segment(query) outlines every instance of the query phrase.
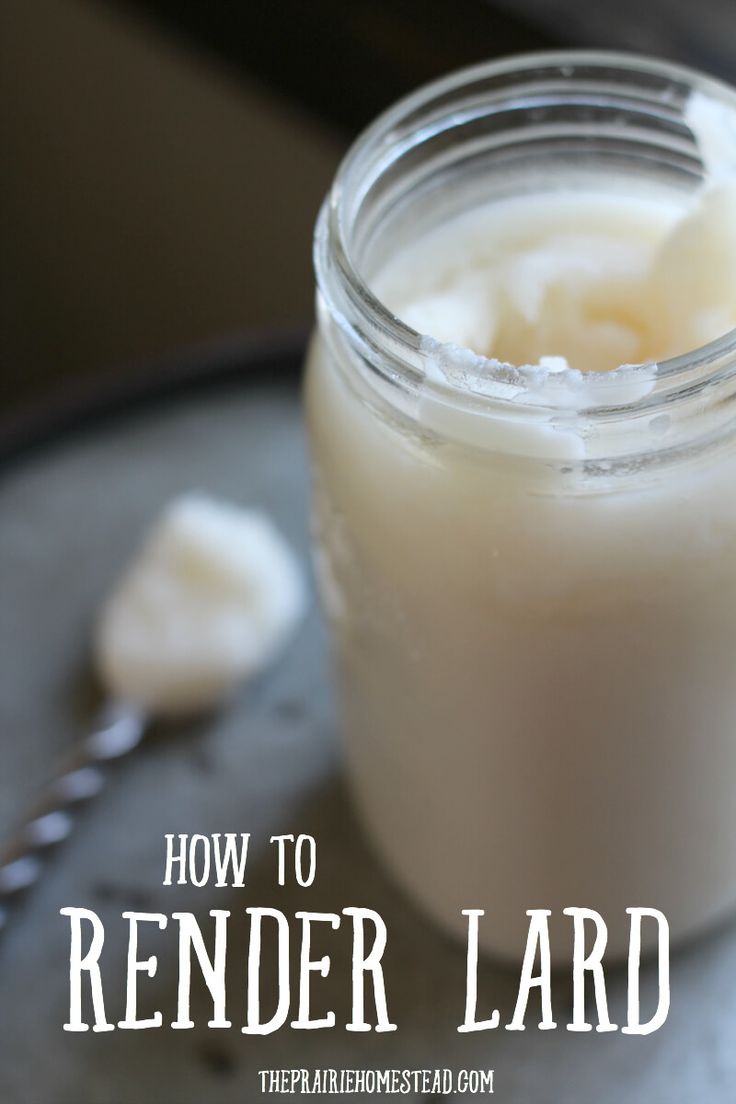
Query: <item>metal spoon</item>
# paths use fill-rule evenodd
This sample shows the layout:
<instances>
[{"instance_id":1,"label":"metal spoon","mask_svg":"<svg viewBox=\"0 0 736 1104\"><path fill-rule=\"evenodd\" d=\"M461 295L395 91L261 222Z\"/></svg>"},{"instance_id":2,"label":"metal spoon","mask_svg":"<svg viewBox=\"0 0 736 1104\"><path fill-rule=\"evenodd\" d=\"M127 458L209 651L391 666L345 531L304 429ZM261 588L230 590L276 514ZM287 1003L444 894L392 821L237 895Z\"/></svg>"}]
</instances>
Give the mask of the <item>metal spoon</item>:
<instances>
[{"instance_id":1,"label":"metal spoon","mask_svg":"<svg viewBox=\"0 0 736 1104\"><path fill-rule=\"evenodd\" d=\"M73 829L78 807L96 796L105 788L108 764L123 757L138 746L146 730L148 719L143 711L134 706L109 702L101 712L99 722L90 735L78 741L60 764L56 774L43 788L0 851L0 932L8 922L10 905L41 878L45 853L69 837Z\"/></svg>"},{"instance_id":2,"label":"metal spoon","mask_svg":"<svg viewBox=\"0 0 736 1104\"><path fill-rule=\"evenodd\" d=\"M152 717L170 715L174 707L181 718L217 707L240 682L273 660L294 629L305 608L306 596L298 562L265 516L199 495L186 495L168 505L130 569L102 611L97 633L96 666L111 697L92 733L74 746L0 851L0 931L8 924L9 904L41 878L44 854L70 836L78 807L104 789L108 765L137 748ZM224 616L227 644L223 677L203 686L195 680L179 643L186 640L206 667L212 657L213 630ZM173 683L165 678L158 688L147 677L163 659L169 677L173 668L178 673ZM234 615L238 619L240 651L234 660L231 646ZM140 700L148 702L146 708L115 699L136 697L143 676L145 684ZM120 646L121 632L129 643L132 625L134 647Z\"/></svg>"}]
</instances>

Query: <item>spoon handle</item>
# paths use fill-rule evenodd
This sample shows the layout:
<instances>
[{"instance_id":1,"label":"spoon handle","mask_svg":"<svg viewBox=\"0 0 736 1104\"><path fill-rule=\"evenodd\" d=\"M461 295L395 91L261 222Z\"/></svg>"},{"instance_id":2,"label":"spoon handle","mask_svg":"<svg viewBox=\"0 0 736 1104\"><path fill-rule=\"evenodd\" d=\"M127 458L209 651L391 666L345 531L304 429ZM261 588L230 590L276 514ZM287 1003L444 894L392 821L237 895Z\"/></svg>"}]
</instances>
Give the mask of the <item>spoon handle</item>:
<instances>
[{"instance_id":1,"label":"spoon handle","mask_svg":"<svg viewBox=\"0 0 736 1104\"><path fill-rule=\"evenodd\" d=\"M38 881L42 873L44 853L67 838L73 830L77 806L99 795L106 783L106 764L126 755L138 746L146 730L147 718L141 710L126 703L111 702L104 707L92 732L76 743L34 802L25 812L12 834L0 847L0 931L7 925L8 906L26 890Z\"/></svg>"}]
</instances>

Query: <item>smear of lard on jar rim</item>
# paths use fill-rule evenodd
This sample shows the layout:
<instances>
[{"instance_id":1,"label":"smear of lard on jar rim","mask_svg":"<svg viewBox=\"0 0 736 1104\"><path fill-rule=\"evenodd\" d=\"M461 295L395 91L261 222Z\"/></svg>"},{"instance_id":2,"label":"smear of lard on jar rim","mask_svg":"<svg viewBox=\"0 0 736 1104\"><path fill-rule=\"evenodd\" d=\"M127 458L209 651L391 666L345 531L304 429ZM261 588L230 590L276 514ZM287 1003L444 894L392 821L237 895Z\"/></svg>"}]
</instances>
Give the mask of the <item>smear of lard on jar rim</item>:
<instances>
[{"instance_id":1,"label":"smear of lard on jar rim","mask_svg":"<svg viewBox=\"0 0 736 1104\"><path fill-rule=\"evenodd\" d=\"M585 440L564 418L592 405L621 405L643 399L657 384L657 362L706 344L736 327L736 130L732 111L699 91L692 93L684 117L695 136L707 179L687 204L649 200L650 216L636 210L637 199L616 193L580 197L584 233L576 230L563 193L503 202L509 216L537 218L541 233L523 248L483 241L482 226L476 226L470 250L471 264L463 263L462 246L472 215L454 221L460 242L437 267L423 263L419 281L407 280L414 250L406 252L404 265L380 274L378 289L395 313L421 334L427 383L444 389L443 399L432 385L422 395L421 421L428 427L479 445L488 442L488 416L452 404L448 391L540 405L540 417L521 427L517 418L492 417L495 447L560 458L583 458L588 452ZM585 203L611 204L603 230L589 228L593 206L585 212ZM649 241L636 238L636 220L652 221ZM544 228L545 205L553 223ZM569 225L554 229L557 219ZM548 414L552 404L560 413Z\"/></svg>"}]
</instances>

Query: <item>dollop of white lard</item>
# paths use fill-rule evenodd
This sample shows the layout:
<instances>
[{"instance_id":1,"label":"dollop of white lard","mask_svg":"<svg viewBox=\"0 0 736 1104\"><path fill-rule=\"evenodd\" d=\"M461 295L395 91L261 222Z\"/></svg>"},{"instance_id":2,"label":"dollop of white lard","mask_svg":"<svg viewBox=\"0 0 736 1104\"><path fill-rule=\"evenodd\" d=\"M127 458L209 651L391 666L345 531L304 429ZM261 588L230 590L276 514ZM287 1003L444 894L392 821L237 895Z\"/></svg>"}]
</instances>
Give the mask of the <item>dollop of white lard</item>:
<instances>
[{"instance_id":1,"label":"dollop of white lard","mask_svg":"<svg viewBox=\"0 0 736 1104\"><path fill-rule=\"evenodd\" d=\"M173 501L153 526L139 552L100 613L95 642L96 667L109 693L160 715L183 715L215 707L244 679L265 666L283 646L305 610L306 594L302 573L296 558L267 516L197 494L189 494Z\"/></svg>"},{"instance_id":2,"label":"dollop of white lard","mask_svg":"<svg viewBox=\"0 0 736 1104\"><path fill-rule=\"evenodd\" d=\"M609 373L623 366L650 365L706 344L736 327L736 111L698 90L689 97L684 117L694 135L704 166L704 183L687 199L662 192L656 195L614 188L595 191L553 190L501 199L454 217L407 246L375 275L374 287L395 314L420 333L447 347L441 365L450 368L448 381L457 387L464 374L462 365L453 371L451 350L465 348L488 361L488 368L510 364L526 371L532 386L537 386L538 369L558 364L582 373Z\"/></svg>"}]
</instances>

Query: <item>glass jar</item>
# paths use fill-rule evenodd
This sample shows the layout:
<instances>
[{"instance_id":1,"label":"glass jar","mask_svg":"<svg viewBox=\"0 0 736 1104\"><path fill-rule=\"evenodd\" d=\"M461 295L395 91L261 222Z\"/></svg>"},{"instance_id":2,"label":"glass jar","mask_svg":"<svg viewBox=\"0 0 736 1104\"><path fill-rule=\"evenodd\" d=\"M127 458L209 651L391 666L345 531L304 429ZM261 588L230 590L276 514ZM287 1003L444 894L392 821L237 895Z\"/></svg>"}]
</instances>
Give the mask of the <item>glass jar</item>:
<instances>
[{"instance_id":1,"label":"glass jar","mask_svg":"<svg viewBox=\"0 0 736 1104\"><path fill-rule=\"evenodd\" d=\"M341 166L316 225L318 325L309 353L306 393L314 472L313 510L319 583L332 634L349 774L361 818L388 868L416 901L449 930L465 932L464 908L485 908L480 944L491 952L518 957L526 935L526 909L550 908L554 955L569 955L571 928L561 909L579 905L599 910L608 924L611 955L624 951L628 906L661 908L679 939L716 921L736 905L736 421L736 333L660 365L584 375L574 395L550 378L533 387L527 370L486 362L482 371L442 359L444 349L403 324L371 293L370 275L418 235L458 213L512 194L608 186L682 199L701 183L705 170L683 111L694 88L736 115L736 92L689 70L635 56L576 52L527 56L467 69L422 89L387 112L358 139Z\"/></svg>"}]
</instances>

